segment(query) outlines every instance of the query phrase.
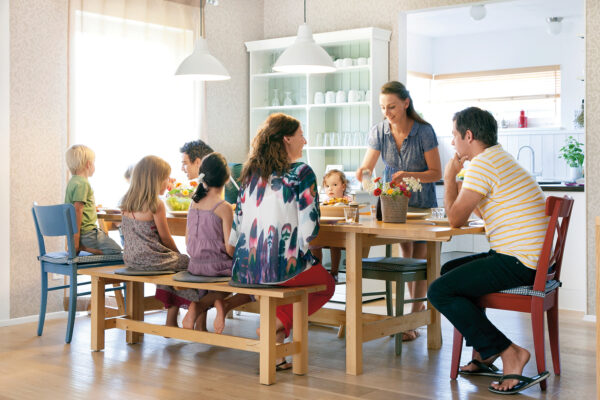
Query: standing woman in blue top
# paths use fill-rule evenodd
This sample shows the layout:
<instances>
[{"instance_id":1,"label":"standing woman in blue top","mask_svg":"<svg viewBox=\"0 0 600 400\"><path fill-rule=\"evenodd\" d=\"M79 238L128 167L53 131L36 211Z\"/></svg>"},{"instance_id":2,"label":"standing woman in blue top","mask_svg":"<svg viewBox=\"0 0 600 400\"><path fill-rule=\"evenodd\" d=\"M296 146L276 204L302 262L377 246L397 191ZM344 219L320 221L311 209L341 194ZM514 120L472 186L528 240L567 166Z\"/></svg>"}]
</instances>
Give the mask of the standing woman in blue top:
<instances>
[{"instance_id":1,"label":"standing woman in blue top","mask_svg":"<svg viewBox=\"0 0 600 400\"><path fill-rule=\"evenodd\" d=\"M441 179L442 173L437 139L432 126L417 114L408 90L401 82L391 81L382 86L380 96L380 104L382 112L385 117L384 121L372 127L368 139L368 148L361 166L356 173L357 179L362 180L362 171L366 169L372 171L381 155L385 168L383 176L383 182L401 182L404 177L412 177L420 179L423 187L421 192L414 192L410 199L408 207L419 208L428 208L437 207L435 188L435 182ZM425 259L427 254L426 242L405 242L401 244L403 257ZM427 281L416 281L408 284L410 295L414 298L426 297ZM403 333L403 340L413 340L418 336L416 330ZM422 302L412 304L412 312L422 311L426 305Z\"/></svg>"}]
</instances>

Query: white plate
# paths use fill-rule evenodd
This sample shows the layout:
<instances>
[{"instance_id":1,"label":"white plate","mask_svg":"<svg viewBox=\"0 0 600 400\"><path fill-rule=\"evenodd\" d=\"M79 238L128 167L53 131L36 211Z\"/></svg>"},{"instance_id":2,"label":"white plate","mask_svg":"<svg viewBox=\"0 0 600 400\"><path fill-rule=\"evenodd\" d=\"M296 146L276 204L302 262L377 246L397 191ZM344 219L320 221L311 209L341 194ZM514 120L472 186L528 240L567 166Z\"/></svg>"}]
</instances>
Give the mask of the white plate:
<instances>
[{"instance_id":1,"label":"white plate","mask_svg":"<svg viewBox=\"0 0 600 400\"><path fill-rule=\"evenodd\" d=\"M410 219L415 219L424 218L430 214L426 212L407 212L407 218Z\"/></svg>"},{"instance_id":2,"label":"white plate","mask_svg":"<svg viewBox=\"0 0 600 400\"><path fill-rule=\"evenodd\" d=\"M343 217L337 217L321 216L320 221L321 223L328 224L334 224L338 222L339 221L343 221L346 219Z\"/></svg>"},{"instance_id":3,"label":"white plate","mask_svg":"<svg viewBox=\"0 0 600 400\"><path fill-rule=\"evenodd\" d=\"M121 214L121 210L117 208L101 207L97 209L99 212L103 212L107 214Z\"/></svg>"},{"instance_id":4,"label":"white plate","mask_svg":"<svg viewBox=\"0 0 600 400\"><path fill-rule=\"evenodd\" d=\"M186 217L188 215L188 211L187 210L185 211L169 211L169 214L176 217Z\"/></svg>"}]
</instances>

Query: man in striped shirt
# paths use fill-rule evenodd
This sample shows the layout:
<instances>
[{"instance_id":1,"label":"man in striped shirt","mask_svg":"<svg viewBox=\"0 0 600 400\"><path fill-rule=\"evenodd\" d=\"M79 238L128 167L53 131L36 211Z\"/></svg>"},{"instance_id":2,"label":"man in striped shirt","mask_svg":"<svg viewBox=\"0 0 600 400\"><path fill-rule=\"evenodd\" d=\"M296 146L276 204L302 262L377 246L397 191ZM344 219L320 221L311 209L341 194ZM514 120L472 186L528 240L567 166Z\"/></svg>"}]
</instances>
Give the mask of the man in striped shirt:
<instances>
[{"instance_id":1,"label":"man in striped shirt","mask_svg":"<svg viewBox=\"0 0 600 400\"><path fill-rule=\"evenodd\" d=\"M448 262L441 269L442 276L431 285L428 293L429 301L463 334L468 344L479 353L473 362L461 367L461 372L468 374L487 371L497 357L501 357L503 364L503 374L521 374L530 357L529 351L513 343L489 321L484 312L474 303L474 299L486 294L523 285L530 285L534 283L536 265L542 248L548 220L545 214L545 201L542 191L529 173L520 166L513 156L506 152L497 141L497 123L490 113L475 107L470 107L455 114L452 143L456 150L454 157L447 165L444 172L445 208L451 226L458 227L465 225L473 211L483 219L491 248L489 252L466 257ZM516 379L509 379L501 382L492 382L492 388L503 391L511 391L520 381ZM471 161L465 172L463 185L459 187L456 178L466 160Z\"/></svg>"}]
</instances>

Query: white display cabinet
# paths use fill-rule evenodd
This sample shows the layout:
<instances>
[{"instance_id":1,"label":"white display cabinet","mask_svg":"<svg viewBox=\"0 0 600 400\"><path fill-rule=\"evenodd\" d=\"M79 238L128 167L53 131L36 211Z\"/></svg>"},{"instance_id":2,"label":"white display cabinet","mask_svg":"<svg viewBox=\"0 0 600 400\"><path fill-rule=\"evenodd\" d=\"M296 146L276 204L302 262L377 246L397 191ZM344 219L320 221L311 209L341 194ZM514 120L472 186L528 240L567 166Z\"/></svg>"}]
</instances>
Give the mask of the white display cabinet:
<instances>
[{"instance_id":1,"label":"white display cabinet","mask_svg":"<svg viewBox=\"0 0 600 400\"><path fill-rule=\"evenodd\" d=\"M315 34L314 38L332 57L338 67L335 72L324 74L294 74L273 72L271 68L283 50L293 43L296 37L290 37L247 42L246 47L250 55L250 140L252 140L261 124L270 114L281 112L291 115L301 121L307 142L302 160L312 166L320 183L327 164L343 165L345 171L354 171L362 161L366 148L367 133L372 125L382 120L378 99L380 87L388 81L388 60L390 31L374 28L357 29ZM330 96L332 91L336 101ZM318 101L322 93L322 102Z\"/></svg>"}]
</instances>

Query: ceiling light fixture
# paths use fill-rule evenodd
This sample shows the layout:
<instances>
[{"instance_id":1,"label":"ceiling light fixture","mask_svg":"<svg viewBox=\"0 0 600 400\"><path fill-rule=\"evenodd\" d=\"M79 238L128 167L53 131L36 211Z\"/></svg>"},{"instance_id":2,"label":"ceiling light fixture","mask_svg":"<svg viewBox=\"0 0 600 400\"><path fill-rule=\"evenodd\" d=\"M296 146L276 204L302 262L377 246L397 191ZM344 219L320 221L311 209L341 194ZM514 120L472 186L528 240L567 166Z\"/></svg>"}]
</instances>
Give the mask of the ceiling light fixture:
<instances>
[{"instance_id":1,"label":"ceiling light fixture","mask_svg":"<svg viewBox=\"0 0 600 400\"><path fill-rule=\"evenodd\" d=\"M550 17L546 19L547 24L548 24L547 28L547 32L552 35L557 35L561 32L562 28L562 23L563 17Z\"/></svg>"},{"instance_id":2,"label":"ceiling light fixture","mask_svg":"<svg viewBox=\"0 0 600 400\"><path fill-rule=\"evenodd\" d=\"M196 40L193 53L185 59L179 66L175 74L177 76L184 76L192 78L196 80L205 81L210 81L227 80L231 78L225 67L215 57L210 54L205 36L205 31L204 8L207 0L200 0L200 35ZM218 5L218 0L209 0L208 3L214 5Z\"/></svg>"},{"instance_id":3,"label":"ceiling light fixture","mask_svg":"<svg viewBox=\"0 0 600 400\"><path fill-rule=\"evenodd\" d=\"M475 21L479 21L485 18L487 12L485 6L482 4L478 5L475 5L471 6L470 10L470 14L471 18Z\"/></svg>"},{"instance_id":4,"label":"ceiling light fixture","mask_svg":"<svg viewBox=\"0 0 600 400\"><path fill-rule=\"evenodd\" d=\"M286 49L279 57L273 66L273 70L278 72L297 73L323 73L332 72L336 70L334 63L328 53L314 41L311 28L306 23L306 0L304 0L304 23L299 26L297 37L293 44Z\"/></svg>"}]
</instances>

